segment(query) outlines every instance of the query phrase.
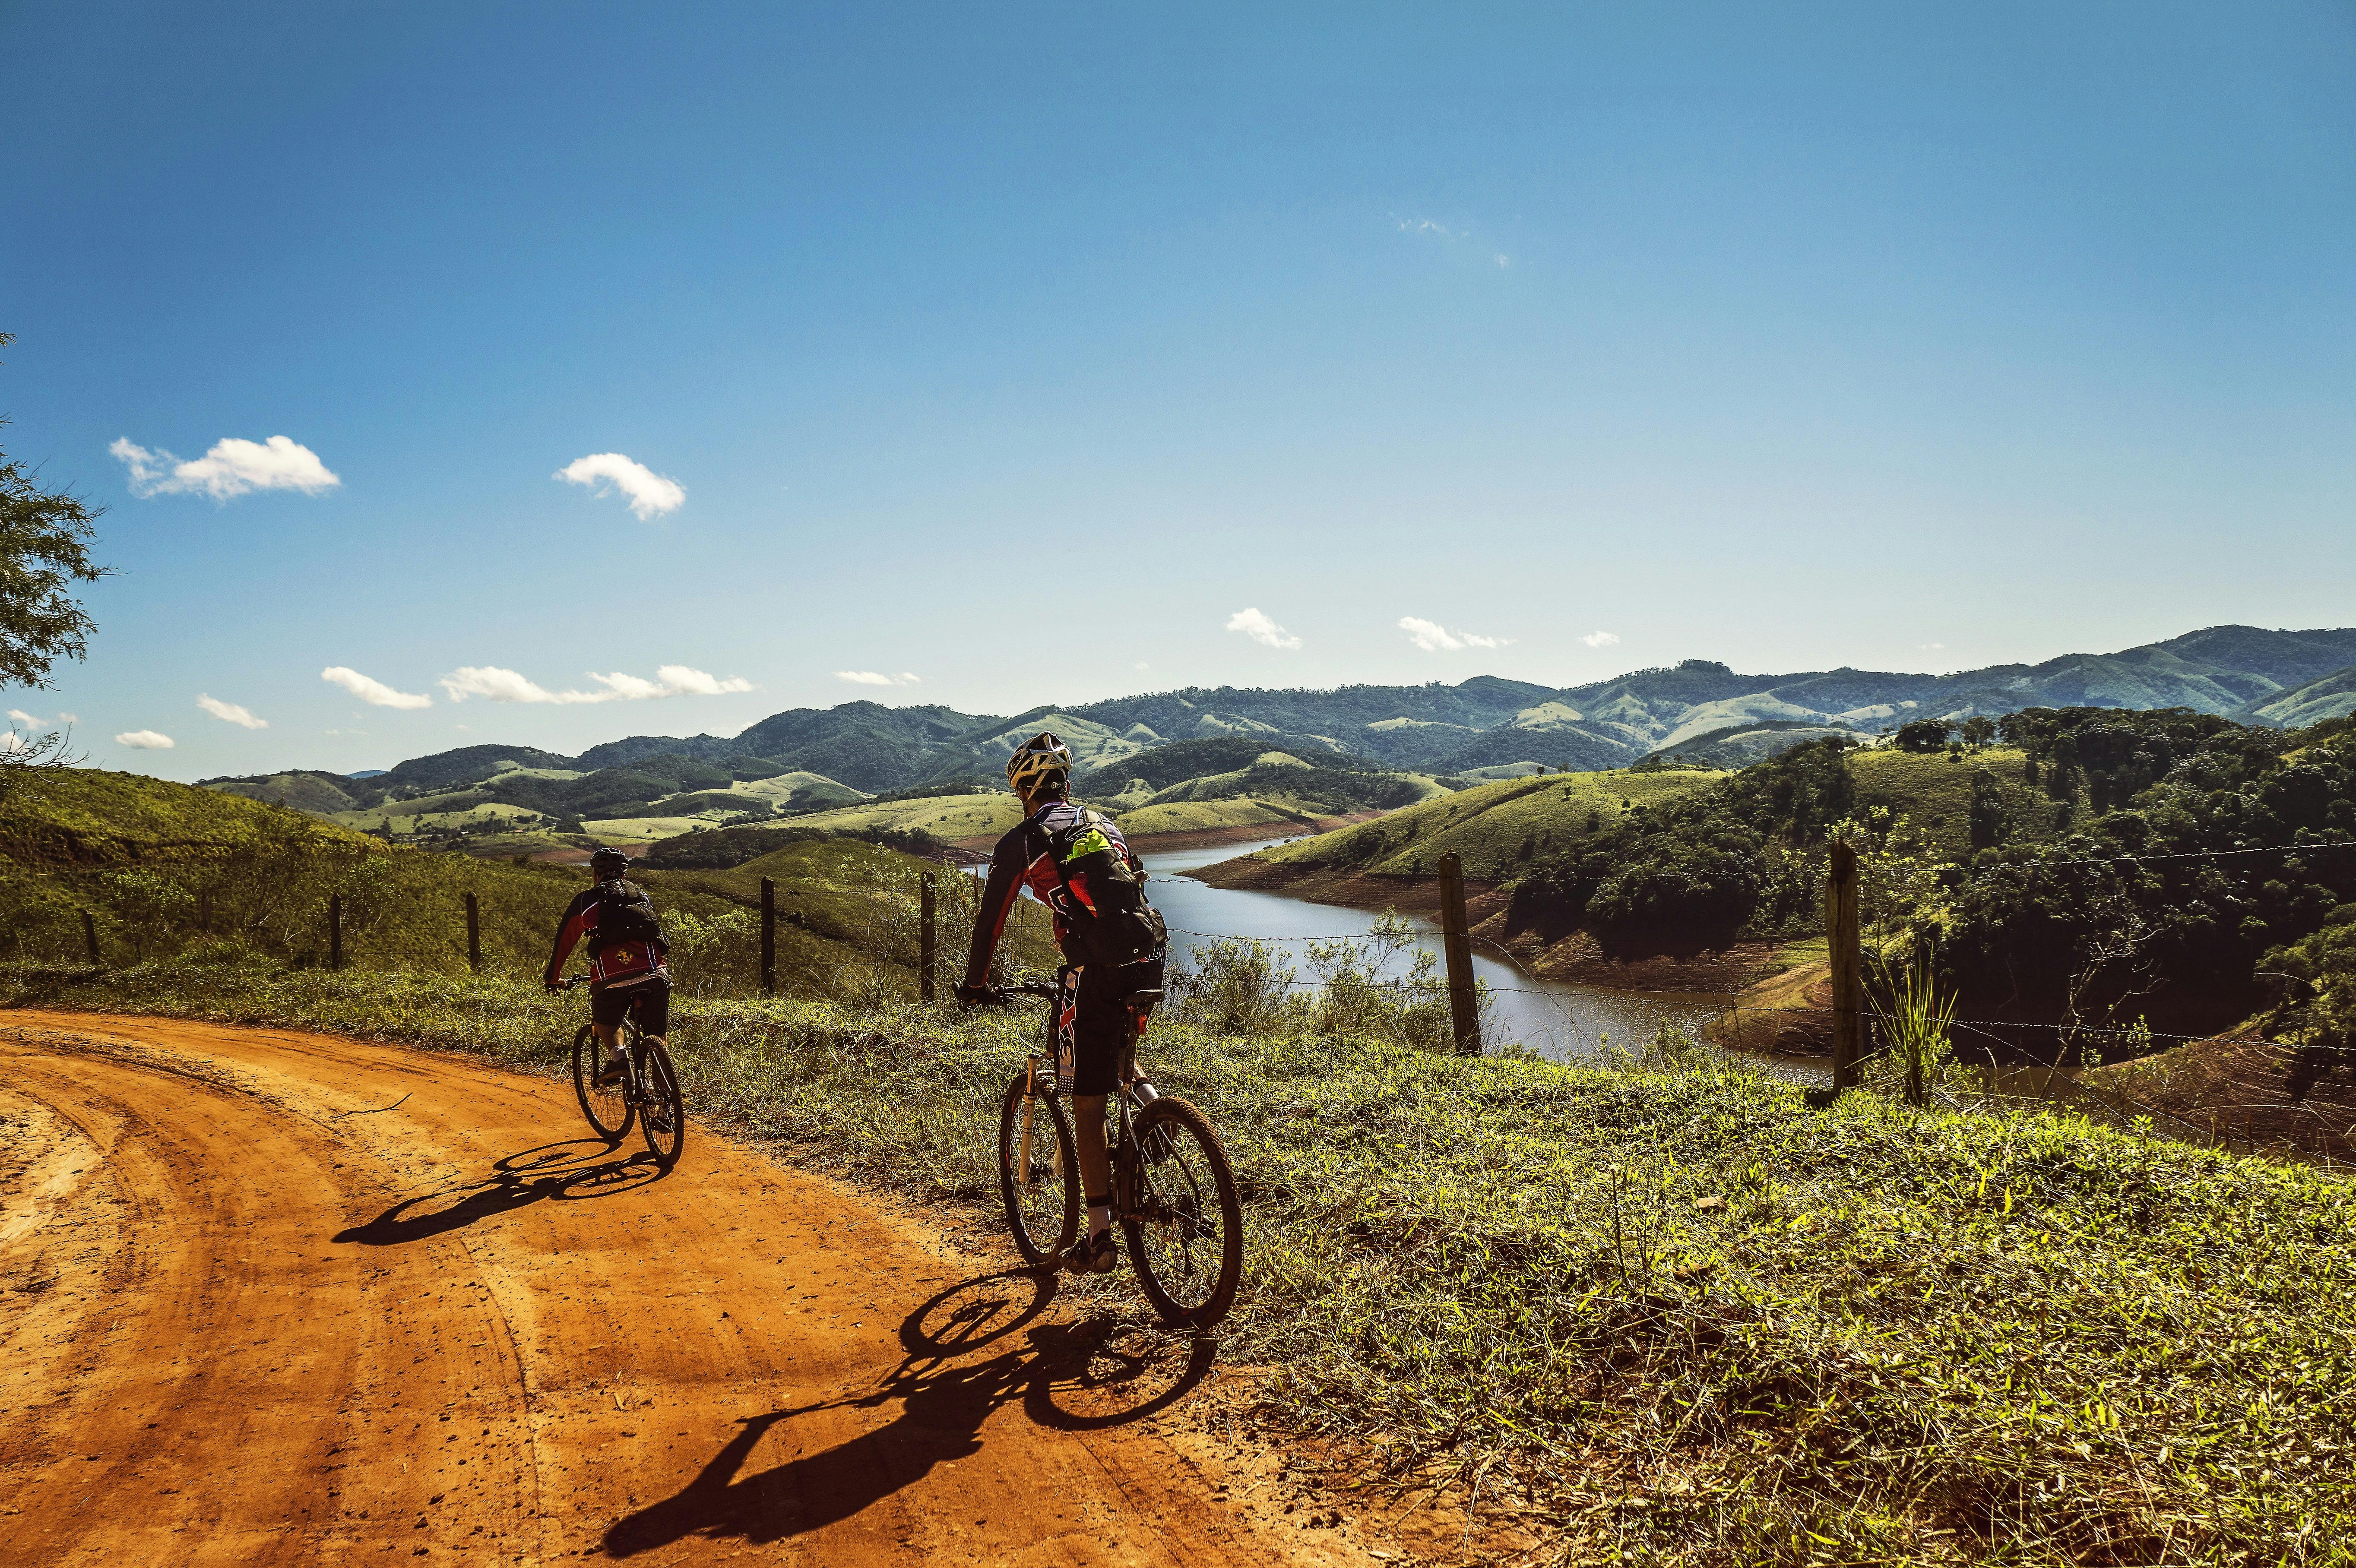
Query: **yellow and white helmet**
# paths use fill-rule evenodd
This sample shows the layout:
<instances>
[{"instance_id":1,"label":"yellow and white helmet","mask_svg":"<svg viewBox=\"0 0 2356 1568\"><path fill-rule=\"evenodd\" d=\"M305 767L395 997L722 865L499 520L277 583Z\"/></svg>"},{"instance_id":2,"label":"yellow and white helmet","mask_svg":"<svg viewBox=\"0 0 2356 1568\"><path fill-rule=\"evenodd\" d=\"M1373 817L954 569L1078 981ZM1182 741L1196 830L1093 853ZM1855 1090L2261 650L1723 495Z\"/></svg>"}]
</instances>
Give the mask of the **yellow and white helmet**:
<instances>
[{"instance_id":1,"label":"yellow and white helmet","mask_svg":"<svg viewBox=\"0 0 2356 1568\"><path fill-rule=\"evenodd\" d=\"M1010 784L1019 794L1034 794L1044 785L1067 782L1075 763L1067 746L1055 734L1044 731L1014 749L1004 766Z\"/></svg>"}]
</instances>

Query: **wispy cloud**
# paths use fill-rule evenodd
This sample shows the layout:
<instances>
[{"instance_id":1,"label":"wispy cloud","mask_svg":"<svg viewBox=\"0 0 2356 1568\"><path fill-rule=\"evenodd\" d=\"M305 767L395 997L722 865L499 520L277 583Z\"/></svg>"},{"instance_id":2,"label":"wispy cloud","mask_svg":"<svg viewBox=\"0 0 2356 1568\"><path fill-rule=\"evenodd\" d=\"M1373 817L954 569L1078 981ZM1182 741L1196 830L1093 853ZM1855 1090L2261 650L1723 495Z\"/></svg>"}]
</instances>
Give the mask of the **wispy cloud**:
<instances>
[{"instance_id":1,"label":"wispy cloud","mask_svg":"<svg viewBox=\"0 0 2356 1568\"><path fill-rule=\"evenodd\" d=\"M421 709L434 706L430 695L404 693L364 675L348 667L330 667L320 672L323 679L342 688L369 706L400 709Z\"/></svg>"},{"instance_id":2,"label":"wispy cloud","mask_svg":"<svg viewBox=\"0 0 2356 1568\"><path fill-rule=\"evenodd\" d=\"M167 735L150 730L138 730L117 734L114 739L117 743L133 749L150 750L173 750L177 742Z\"/></svg>"},{"instance_id":3,"label":"wispy cloud","mask_svg":"<svg viewBox=\"0 0 2356 1568\"><path fill-rule=\"evenodd\" d=\"M1493 257L1496 266L1501 270L1510 270L1513 264L1513 259L1506 253L1497 253Z\"/></svg>"},{"instance_id":4,"label":"wispy cloud","mask_svg":"<svg viewBox=\"0 0 2356 1568\"><path fill-rule=\"evenodd\" d=\"M110 453L126 465L131 491L142 499L163 494L202 492L219 502L256 490L290 489L316 496L339 485L341 481L311 450L284 435L273 435L262 443L231 437L217 442L201 459L183 461L167 451L145 449L122 437L111 444Z\"/></svg>"},{"instance_id":5,"label":"wispy cloud","mask_svg":"<svg viewBox=\"0 0 2356 1568\"><path fill-rule=\"evenodd\" d=\"M661 666L653 680L622 672L587 674L602 689L550 691L519 672L499 667L463 667L437 681L455 703L474 696L502 702L567 705L592 704L620 700L649 700L686 695L712 696L753 691L752 682L740 677L723 679L687 666Z\"/></svg>"},{"instance_id":6,"label":"wispy cloud","mask_svg":"<svg viewBox=\"0 0 2356 1568\"><path fill-rule=\"evenodd\" d=\"M201 693L196 699L197 705L204 711L225 721L253 731L268 728L268 721L258 717L242 706L223 701Z\"/></svg>"},{"instance_id":7,"label":"wispy cloud","mask_svg":"<svg viewBox=\"0 0 2356 1568\"><path fill-rule=\"evenodd\" d=\"M1226 624L1226 630L1242 633L1262 645L1278 649L1294 649L1302 645L1302 640L1284 628L1257 608L1246 608L1236 613Z\"/></svg>"},{"instance_id":8,"label":"wispy cloud","mask_svg":"<svg viewBox=\"0 0 2356 1568\"><path fill-rule=\"evenodd\" d=\"M11 720L27 725L37 725L41 721L35 716L19 709L11 709L7 710L7 717Z\"/></svg>"},{"instance_id":9,"label":"wispy cloud","mask_svg":"<svg viewBox=\"0 0 2356 1568\"><path fill-rule=\"evenodd\" d=\"M1513 640L1479 635L1459 629L1452 632L1438 623L1414 616L1404 616L1397 624L1417 647L1426 652L1458 651L1467 648L1494 649L1505 645Z\"/></svg>"},{"instance_id":10,"label":"wispy cloud","mask_svg":"<svg viewBox=\"0 0 2356 1568\"><path fill-rule=\"evenodd\" d=\"M1590 648L1599 648L1618 644L1622 639L1616 635L1607 631L1596 630L1583 635L1578 639Z\"/></svg>"},{"instance_id":11,"label":"wispy cloud","mask_svg":"<svg viewBox=\"0 0 2356 1568\"><path fill-rule=\"evenodd\" d=\"M833 673L836 679L857 685L887 687L920 684L920 677L903 670L897 676L880 672L857 670L838 670Z\"/></svg>"},{"instance_id":12,"label":"wispy cloud","mask_svg":"<svg viewBox=\"0 0 2356 1568\"><path fill-rule=\"evenodd\" d=\"M1399 231L1421 237L1453 240L1461 237L1461 232L1435 220L1419 217L1403 217L1393 214L1395 224Z\"/></svg>"},{"instance_id":13,"label":"wispy cloud","mask_svg":"<svg viewBox=\"0 0 2356 1568\"><path fill-rule=\"evenodd\" d=\"M631 511L644 522L677 510L684 503L685 491L678 483L618 453L604 453L578 458L552 475L558 480L589 487L602 495L609 485L627 497Z\"/></svg>"}]
</instances>

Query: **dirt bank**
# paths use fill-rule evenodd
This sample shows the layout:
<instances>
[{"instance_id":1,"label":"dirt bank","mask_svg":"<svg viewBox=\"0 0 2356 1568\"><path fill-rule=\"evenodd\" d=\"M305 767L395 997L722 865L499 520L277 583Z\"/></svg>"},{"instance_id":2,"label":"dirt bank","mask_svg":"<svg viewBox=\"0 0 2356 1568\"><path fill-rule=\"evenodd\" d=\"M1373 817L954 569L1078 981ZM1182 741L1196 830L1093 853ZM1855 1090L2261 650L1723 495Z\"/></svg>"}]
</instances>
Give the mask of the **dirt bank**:
<instances>
[{"instance_id":1,"label":"dirt bank","mask_svg":"<svg viewBox=\"0 0 2356 1568\"><path fill-rule=\"evenodd\" d=\"M12 1411L0 1432L0 1501L15 1561L237 1563L411 1560L537 1563L571 1555L705 1562L763 1547L765 1560L841 1565L915 1563L1230 1564L1367 1561L1347 1529L1304 1532L1304 1520L1222 1503L1215 1464L1168 1418L1211 1371L1210 1349L1132 1325L1068 1321L1046 1284L976 1266L872 1201L695 1129L676 1171L585 1138L568 1087L417 1051L298 1033L152 1019L17 1011L0 1017L0 1333Z\"/></svg>"},{"instance_id":2,"label":"dirt bank","mask_svg":"<svg viewBox=\"0 0 2356 1568\"><path fill-rule=\"evenodd\" d=\"M2115 1098L2123 1119L2141 1112L2179 1135L2202 1136L2237 1150L2291 1150L2344 1159L2356 1156L2356 1064L2336 1051L2300 1049L2265 1040L2254 1029L2187 1044L2138 1060L2088 1069L2078 1083L2098 1099Z\"/></svg>"}]
</instances>

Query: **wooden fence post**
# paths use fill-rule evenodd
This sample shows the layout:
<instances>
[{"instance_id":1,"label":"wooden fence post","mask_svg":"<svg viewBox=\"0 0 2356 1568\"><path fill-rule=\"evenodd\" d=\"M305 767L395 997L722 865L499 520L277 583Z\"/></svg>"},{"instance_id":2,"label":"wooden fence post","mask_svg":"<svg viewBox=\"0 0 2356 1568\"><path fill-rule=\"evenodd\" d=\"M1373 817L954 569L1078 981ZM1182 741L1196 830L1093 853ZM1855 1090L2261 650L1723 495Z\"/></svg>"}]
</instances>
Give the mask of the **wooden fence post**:
<instances>
[{"instance_id":1,"label":"wooden fence post","mask_svg":"<svg viewBox=\"0 0 2356 1568\"><path fill-rule=\"evenodd\" d=\"M481 965L478 901L476 893L469 891L464 895L468 958L471 968L479 971Z\"/></svg>"},{"instance_id":2,"label":"wooden fence post","mask_svg":"<svg viewBox=\"0 0 2356 1568\"><path fill-rule=\"evenodd\" d=\"M102 963L100 944L92 915L86 909L80 912L82 926L90 962L94 966Z\"/></svg>"},{"instance_id":3,"label":"wooden fence post","mask_svg":"<svg viewBox=\"0 0 2356 1568\"><path fill-rule=\"evenodd\" d=\"M937 874L929 871L923 876L920 897L920 918L918 962L920 999L927 1003L935 1000L937 990Z\"/></svg>"},{"instance_id":4,"label":"wooden fence post","mask_svg":"<svg viewBox=\"0 0 2356 1568\"><path fill-rule=\"evenodd\" d=\"M1444 950L1453 1037L1458 1052L1478 1055L1482 1051L1463 891L1461 861L1457 854L1449 851L1439 861Z\"/></svg>"},{"instance_id":5,"label":"wooden fence post","mask_svg":"<svg viewBox=\"0 0 2356 1568\"><path fill-rule=\"evenodd\" d=\"M773 879L764 876L760 885L761 905L761 983L764 996L774 996L776 992L776 915L775 885Z\"/></svg>"},{"instance_id":6,"label":"wooden fence post","mask_svg":"<svg viewBox=\"0 0 2356 1568\"><path fill-rule=\"evenodd\" d=\"M198 892L197 898L198 924L200 932L209 933L211 923L211 895L209 889Z\"/></svg>"},{"instance_id":7,"label":"wooden fence post","mask_svg":"<svg viewBox=\"0 0 2356 1568\"><path fill-rule=\"evenodd\" d=\"M329 906L329 935L330 943L329 967L339 969L342 964L341 906L340 895L331 895Z\"/></svg>"},{"instance_id":8,"label":"wooden fence post","mask_svg":"<svg viewBox=\"0 0 2356 1568\"><path fill-rule=\"evenodd\" d=\"M1856 1086L1858 1065L1863 1055L1864 1003L1859 925L1859 886L1856 850L1847 843L1836 840L1830 847L1826 899L1826 913L1830 965L1833 1019L1833 1084L1836 1092Z\"/></svg>"}]
</instances>

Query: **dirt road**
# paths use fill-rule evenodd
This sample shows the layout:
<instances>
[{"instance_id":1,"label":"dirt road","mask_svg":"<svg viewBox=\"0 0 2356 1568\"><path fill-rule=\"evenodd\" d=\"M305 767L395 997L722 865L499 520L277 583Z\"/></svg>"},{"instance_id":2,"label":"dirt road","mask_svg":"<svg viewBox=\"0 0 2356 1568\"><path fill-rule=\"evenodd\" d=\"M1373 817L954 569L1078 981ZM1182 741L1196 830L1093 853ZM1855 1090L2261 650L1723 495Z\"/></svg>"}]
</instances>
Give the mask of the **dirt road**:
<instances>
[{"instance_id":1,"label":"dirt road","mask_svg":"<svg viewBox=\"0 0 2356 1568\"><path fill-rule=\"evenodd\" d=\"M586 1140L568 1087L422 1052L303 1034L149 1019L16 1012L0 1017L0 1530L15 1563L263 1563L429 1559L528 1563L570 1557L827 1563L1225 1564L1370 1561L1363 1547L1254 1524L1214 1499L1214 1483L1149 1425L1200 1383L1208 1358L1181 1339L1064 1321L1033 1279L984 1274L854 1194L695 1130L678 1170Z\"/></svg>"}]
</instances>

